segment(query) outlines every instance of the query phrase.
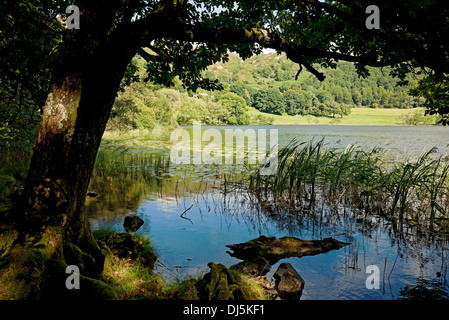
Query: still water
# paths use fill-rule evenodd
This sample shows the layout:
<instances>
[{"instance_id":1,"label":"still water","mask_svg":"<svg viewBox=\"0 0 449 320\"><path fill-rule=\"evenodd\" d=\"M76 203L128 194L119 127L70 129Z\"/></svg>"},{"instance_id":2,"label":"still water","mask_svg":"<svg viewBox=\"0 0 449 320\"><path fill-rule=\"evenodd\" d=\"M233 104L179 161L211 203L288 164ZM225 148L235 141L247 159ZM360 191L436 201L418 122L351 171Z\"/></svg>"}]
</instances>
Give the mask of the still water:
<instances>
[{"instance_id":1,"label":"still water","mask_svg":"<svg viewBox=\"0 0 449 320\"><path fill-rule=\"evenodd\" d=\"M351 244L338 250L315 256L285 259L273 266L267 276L269 280L280 262L290 262L305 281L302 299L362 300L377 299L402 299L424 293L430 299L447 298L448 284L449 243L445 239L408 226L399 232L393 230L389 222L374 218L364 222L356 219L349 212L330 213L324 206L318 215L298 214L294 216L280 213L275 215L262 211L248 202L244 193L238 192L224 194L211 188L198 193L193 186L204 185L203 179L187 178L179 173L159 179L154 183L139 180L109 179L94 175L90 187L101 194L98 198L87 203L87 209L90 215L93 228L108 228L123 232L122 224L126 214L136 214L146 221L138 233L149 236L159 255L159 263L156 271L169 281L175 278L198 277L208 271L207 263L211 261L229 266L240 262L227 253L226 245L244 242L262 235L280 237L288 235L304 239L320 239L331 237ZM306 142L324 137L327 146L343 148L350 144L358 144L362 149L383 148L391 159L412 158L434 147L435 155L447 155L449 151L449 128L439 127L376 127L354 126L256 126L257 129L278 129L279 147L288 144L293 138ZM368 266L376 266L379 289L367 289L367 279L372 273L366 273ZM224 130L224 127L202 127L208 129ZM246 129L251 127L225 127Z\"/></svg>"}]
</instances>

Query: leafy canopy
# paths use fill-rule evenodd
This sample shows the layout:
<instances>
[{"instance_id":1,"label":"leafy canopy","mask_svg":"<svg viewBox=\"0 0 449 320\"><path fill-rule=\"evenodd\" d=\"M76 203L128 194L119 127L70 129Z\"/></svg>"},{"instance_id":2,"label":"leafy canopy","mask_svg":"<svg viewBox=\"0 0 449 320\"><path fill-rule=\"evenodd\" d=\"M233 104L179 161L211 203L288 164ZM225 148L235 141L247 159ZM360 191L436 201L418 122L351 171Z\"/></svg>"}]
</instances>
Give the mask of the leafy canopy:
<instances>
[{"instance_id":1,"label":"leafy canopy","mask_svg":"<svg viewBox=\"0 0 449 320\"><path fill-rule=\"evenodd\" d=\"M201 87L209 90L221 87L218 82L204 77L203 72L208 66L218 61L227 61L229 52L237 52L243 59L258 53L265 47L284 52L290 60L298 64L298 71L306 69L323 81L325 76L313 66L319 64L325 67L334 67L339 60L354 62L360 75L364 76L368 74L367 66L391 66L393 75L405 82L408 74L425 73L426 79L415 93L427 98L430 112L443 113L443 123L448 121L446 102L448 98L447 86L449 71L449 20L449 8L444 0L360 0L356 1L342 0L301 0L285 1L255 0L251 1L215 0L163 0L159 1L145 0L79 0L73 2L80 8L82 33L97 35L90 39L106 42L111 53L119 55L128 50L138 53L147 60L146 66L150 80L168 85L178 76L186 87L193 90ZM39 24L40 19L28 19L33 27L40 31L54 24L64 7L73 1L53 1L49 0L29 1L20 0L15 7L9 3L1 2L2 13L6 11L6 17L16 17L20 15L34 15L35 11L48 18L45 24ZM365 23L368 16L365 9L370 5L376 5L380 11L380 29L367 29ZM60 35L42 32L40 37L33 37L33 44L43 40L43 48L53 47L44 43L60 40ZM1 69L14 70L12 66L5 63L9 55L1 54ZM42 53L37 47L32 47L25 56L29 58ZM95 12L95 23L85 23L89 12ZM6 51L8 41L2 41L2 50ZM81 30L64 30L67 35ZM7 22L5 27L12 27L13 23ZM3 38L11 33L2 32ZM19 48L19 52L27 52Z\"/></svg>"}]
</instances>

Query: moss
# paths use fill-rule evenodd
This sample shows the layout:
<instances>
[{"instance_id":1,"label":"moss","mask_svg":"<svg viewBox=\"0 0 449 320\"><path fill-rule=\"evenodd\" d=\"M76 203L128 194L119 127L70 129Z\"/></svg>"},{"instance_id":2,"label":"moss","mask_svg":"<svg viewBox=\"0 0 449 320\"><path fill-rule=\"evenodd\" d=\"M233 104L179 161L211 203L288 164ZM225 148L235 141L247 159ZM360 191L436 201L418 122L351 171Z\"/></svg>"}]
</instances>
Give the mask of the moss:
<instances>
[{"instance_id":1,"label":"moss","mask_svg":"<svg viewBox=\"0 0 449 320\"><path fill-rule=\"evenodd\" d=\"M11 187L15 181L16 180L12 177L7 175L1 175L0 173L0 199L4 197L8 194Z\"/></svg>"},{"instance_id":2,"label":"moss","mask_svg":"<svg viewBox=\"0 0 449 320\"><path fill-rule=\"evenodd\" d=\"M238 272L234 269L227 269L224 265L211 262L208 265L211 269L209 273L205 275L202 279L198 281L197 285L200 299L213 300L252 300L267 299L263 289L257 282L253 281L251 277L245 276L242 273Z\"/></svg>"},{"instance_id":3,"label":"moss","mask_svg":"<svg viewBox=\"0 0 449 320\"><path fill-rule=\"evenodd\" d=\"M11 299L15 300L19 299L37 299L39 298L47 276L47 263L55 253L56 248L50 245L45 245L45 242L49 240L46 237L33 245L14 244L10 247L7 253L3 254L0 264L0 282L2 289L0 292L0 299Z\"/></svg>"},{"instance_id":4,"label":"moss","mask_svg":"<svg viewBox=\"0 0 449 320\"><path fill-rule=\"evenodd\" d=\"M3 255L7 253L16 239L18 235L16 231L15 231L9 227L0 224L0 259L1 259Z\"/></svg>"},{"instance_id":5,"label":"moss","mask_svg":"<svg viewBox=\"0 0 449 320\"><path fill-rule=\"evenodd\" d=\"M207 299L228 300L258 300L267 298L261 285L252 278L232 269L227 268L221 264L209 263L211 270L201 281L189 279L164 288L162 280L157 275L153 274L153 268L157 257L148 238L127 233L119 234L109 231L98 231L93 234L106 254L103 273L99 279L86 276L82 271L86 264L95 262L92 257L73 244L60 245L57 235L59 230L49 230L33 243L22 244L18 243L12 245L18 234L3 228L0 237L0 244L3 249L0 262L0 299L99 299L103 300L112 299L164 299L187 300ZM80 289L68 290L65 284L68 276L66 270L67 264L74 264L80 268Z\"/></svg>"},{"instance_id":6,"label":"moss","mask_svg":"<svg viewBox=\"0 0 449 320\"><path fill-rule=\"evenodd\" d=\"M86 271L89 275L94 268L95 270L95 260L91 255L84 252L77 246L70 243L64 243L63 247L64 259L67 265L75 265L79 267L82 274Z\"/></svg>"},{"instance_id":7,"label":"moss","mask_svg":"<svg viewBox=\"0 0 449 320\"><path fill-rule=\"evenodd\" d=\"M71 290L76 298L87 300L97 299L98 300L113 300L118 299L117 292L110 286L104 282L99 280L87 277L80 275L80 290Z\"/></svg>"},{"instance_id":8,"label":"moss","mask_svg":"<svg viewBox=\"0 0 449 320\"><path fill-rule=\"evenodd\" d=\"M153 248L149 239L143 236L126 233L100 232L96 232L94 235L98 241L100 241L106 250L120 258L127 258L140 263L144 267L150 270L152 270L157 259L157 256Z\"/></svg>"},{"instance_id":9,"label":"moss","mask_svg":"<svg viewBox=\"0 0 449 320\"><path fill-rule=\"evenodd\" d=\"M59 299L114 299L118 297L113 289L104 282L80 274L80 290L68 290L66 286L67 273L66 268L69 262L78 266L82 270L89 263L94 263L91 256L83 252L75 245L66 243L62 245L61 230L48 228L39 238L12 242L18 236L13 232L9 230L9 238L6 232L1 235L0 240L4 251L0 260L0 300ZM66 257L71 257L66 262Z\"/></svg>"}]
</instances>

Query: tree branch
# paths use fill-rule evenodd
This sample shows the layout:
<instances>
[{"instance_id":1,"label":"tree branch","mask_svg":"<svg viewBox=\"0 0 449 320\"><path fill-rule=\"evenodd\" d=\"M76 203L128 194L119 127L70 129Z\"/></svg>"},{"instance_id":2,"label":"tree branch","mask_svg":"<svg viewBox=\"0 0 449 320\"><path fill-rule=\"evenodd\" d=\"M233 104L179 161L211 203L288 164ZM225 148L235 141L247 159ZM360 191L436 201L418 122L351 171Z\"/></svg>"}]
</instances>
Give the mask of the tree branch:
<instances>
[{"instance_id":1,"label":"tree branch","mask_svg":"<svg viewBox=\"0 0 449 320\"><path fill-rule=\"evenodd\" d=\"M148 45L150 39L161 38L170 38L182 41L224 44L252 44L256 43L263 47L285 52L288 58L294 62L302 65L320 80L324 80L324 74L318 71L307 61L307 57L314 58L326 58L359 63L366 65L379 67L387 65L372 58L310 48L289 42L279 34L260 28L214 28L197 25L188 24L174 19L162 14L154 14L133 23L132 29L128 31L131 34L139 35L136 44L138 48L143 47Z\"/></svg>"}]
</instances>

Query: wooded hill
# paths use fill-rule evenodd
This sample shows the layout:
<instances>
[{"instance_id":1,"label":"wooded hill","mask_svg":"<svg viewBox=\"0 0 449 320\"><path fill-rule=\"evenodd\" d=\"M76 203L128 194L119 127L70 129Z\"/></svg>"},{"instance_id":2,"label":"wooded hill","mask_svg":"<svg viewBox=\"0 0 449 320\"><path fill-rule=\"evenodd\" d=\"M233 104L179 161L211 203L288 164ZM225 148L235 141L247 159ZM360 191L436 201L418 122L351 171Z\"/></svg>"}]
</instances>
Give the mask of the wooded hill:
<instances>
[{"instance_id":1,"label":"wooded hill","mask_svg":"<svg viewBox=\"0 0 449 320\"><path fill-rule=\"evenodd\" d=\"M209 68L205 73L207 77L220 80L226 89L243 97L249 106L253 106L258 110L275 114L304 115L326 116L345 115L354 107L389 108L411 108L423 106L423 99L411 96L407 91L417 86L418 80L410 77L408 85L400 86L397 79L390 75L391 68L369 68L370 76L366 78L359 77L353 64L346 62L340 62L335 69L321 69L317 67L319 71L325 73L326 78L322 83L310 73L304 70L298 74L297 81L295 77L299 69L298 65L288 60L284 54L280 55L273 53L255 55L243 61L237 54L230 53L228 63L217 63Z\"/></svg>"},{"instance_id":2,"label":"wooded hill","mask_svg":"<svg viewBox=\"0 0 449 320\"><path fill-rule=\"evenodd\" d=\"M140 81L131 84L117 96L108 125L108 129L119 129L123 130L137 128L152 129L156 126L191 125L195 120L207 125L226 124L232 125L269 124L275 120L271 117L261 114L252 117L248 112L248 107L253 107L262 112L277 115L295 115L339 118L348 115L354 107L385 108L414 108L423 106L423 99L411 96L408 91L417 85L417 79L410 78L408 85L399 86L398 81L390 75L390 68L369 68L370 76L366 78L359 78L353 63L340 62L335 69L318 69L326 74L326 78L322 83L309 72L304 70L298 74L298 65L288 60L285 55L273 53L255 55L245 60L241 59L237 54L231 53L227 62L220 62L211 66L203 73L204 77L219 81L223 86L223 90L219 91L198 90L195 94L183 88L180 80L176 80L171 88ZM143 59L136 57L133 62L141 73L140 78L145 79L144 63Z\"/></svg>"}]
</instances>

